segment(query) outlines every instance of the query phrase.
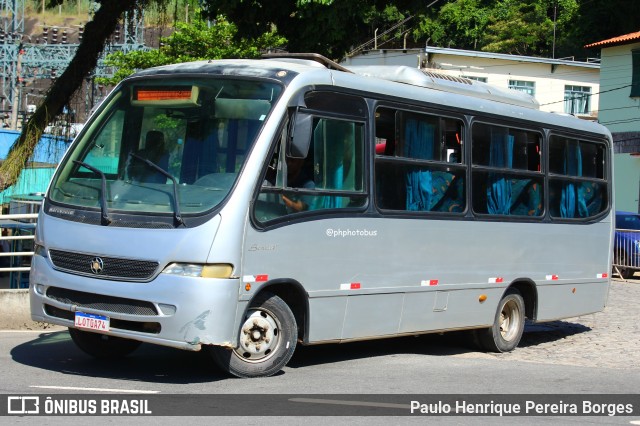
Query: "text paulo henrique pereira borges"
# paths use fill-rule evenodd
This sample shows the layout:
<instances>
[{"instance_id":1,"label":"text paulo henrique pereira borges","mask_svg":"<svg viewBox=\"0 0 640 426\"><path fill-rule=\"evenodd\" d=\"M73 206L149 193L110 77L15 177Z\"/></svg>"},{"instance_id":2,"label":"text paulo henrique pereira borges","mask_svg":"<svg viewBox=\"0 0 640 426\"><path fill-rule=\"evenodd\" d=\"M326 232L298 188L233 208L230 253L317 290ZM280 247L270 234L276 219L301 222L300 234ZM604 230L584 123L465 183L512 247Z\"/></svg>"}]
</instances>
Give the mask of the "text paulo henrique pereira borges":
<instances>
[{"instance_id":1,"label":"text paulo henrique pereira borges","mask_svg":"<svg viewBox=\"0 0 640 426\"><path fill-rule=\"evenodd\" d=\"M450 403L440 401L427 403L413 400L410 405L411 414L452 415L495 415L501 416L508 415L603 415L612 416L633 414L634 410L633 403L601 403L585 400L580 403L567 403L560 401L553 403L541 403L531 400L527 400L523 403L517 402L512 403L502 402L471 403L461 400Z\"/></svg>"}]
</instances>

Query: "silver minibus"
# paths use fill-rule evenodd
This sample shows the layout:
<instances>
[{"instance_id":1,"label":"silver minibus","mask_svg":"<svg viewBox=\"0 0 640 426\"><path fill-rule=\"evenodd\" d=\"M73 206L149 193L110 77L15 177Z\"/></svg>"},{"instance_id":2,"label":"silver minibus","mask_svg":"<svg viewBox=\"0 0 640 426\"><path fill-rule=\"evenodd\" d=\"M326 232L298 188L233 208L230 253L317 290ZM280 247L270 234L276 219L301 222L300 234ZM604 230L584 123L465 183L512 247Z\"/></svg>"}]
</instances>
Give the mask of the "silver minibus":
<instances>
[{"instance_id":1,"label":"silver minibus","mask_svg":"<svg viewBox=\"0 0 640 426\"><path fill-rule=\"evenodd\" d=\"M568 115L542 112L533 98L520 92L406 67L344 67L311 53L254 60L218 60L179 64L140 71L117 86L90 118L63 158L49 187L37 222L35 251L29 280L32 319L68 327L72 339L82 351L100 358L127 356L143 342L194 351L206 350L215 364L238 377L269 376L283 369L297 346L467 329L484 351L506 352L517 348L526 321L544 322L602 311L606 303L610 281L613 226L612 137L603 126Z\"/></svg>"}]
</instances>

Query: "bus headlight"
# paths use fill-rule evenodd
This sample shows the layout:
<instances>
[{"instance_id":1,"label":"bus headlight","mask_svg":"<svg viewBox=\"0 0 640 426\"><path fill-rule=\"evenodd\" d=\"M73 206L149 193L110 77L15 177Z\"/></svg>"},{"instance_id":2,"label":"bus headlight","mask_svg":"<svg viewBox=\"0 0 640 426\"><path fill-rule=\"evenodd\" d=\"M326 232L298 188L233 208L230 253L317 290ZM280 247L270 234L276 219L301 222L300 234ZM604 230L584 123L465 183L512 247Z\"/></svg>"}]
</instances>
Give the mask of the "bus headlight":
<instances>
[{"instance_id":1,"label":"bus headlight","mask_svg":"<svg viewBox=\"0 0 640 426\"><path fill-rule=\"evenodd\" d=\"M172 263L163 270L163 273L191 277L216 278L230 278L233 271L233 266L229 264L194 264Z\"/></svg>"}]
</instances>

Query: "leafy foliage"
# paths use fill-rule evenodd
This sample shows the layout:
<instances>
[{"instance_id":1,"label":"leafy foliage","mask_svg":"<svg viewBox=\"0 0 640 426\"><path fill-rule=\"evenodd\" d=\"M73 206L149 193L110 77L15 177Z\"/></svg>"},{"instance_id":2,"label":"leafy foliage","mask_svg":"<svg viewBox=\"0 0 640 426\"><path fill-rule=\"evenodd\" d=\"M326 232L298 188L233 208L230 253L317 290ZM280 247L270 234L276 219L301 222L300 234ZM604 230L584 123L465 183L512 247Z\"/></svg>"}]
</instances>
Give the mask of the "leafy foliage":
<instances>
[{"instance_id":1,"label":"leafy foliage","mask_svg":"<svg viewBox=\"0 0 640 426\"><path fill-rule=\"evenodd\" d=\"M222 13L238 26L240 36L250 36L274 27L289 40L288 51L320 53L338 60L358 46L373 47L372 41L377 30L378 44L390 48L401 48L406 33L410 35L408 43L414 46L434 45L454 48L551 57L584 56L583 45L637 30L637 0L414 0L397 0L393 2L374 0L203 0L203 9L210 17ZM410 17L410 21L388 33L399 22Z\"/></svg>"},{"instance_id":2,"label":"leafy foliage","mask_svg":"<svg viewBox=\"0 0 640 426\"><path fill-rule=\"evenodd\" d=\"M202 20L197 20L189 24L181 23L176 24L176 31L169 36L162 39L162 45L160 49L141 51L132 51L127 53L117 52L109 55L106 59L106 64L117 69L112 78L101 78L96 80L99 84L113 85L137 70L163 65L200 60L206 60L230 58L258 58L262 51L271 48L276 48L284 45L287 41L272 30L259 35L255 38L242 38L235 40L238 31L236 25L219 16L213 26Z\"/></svg>"}]
</instances>

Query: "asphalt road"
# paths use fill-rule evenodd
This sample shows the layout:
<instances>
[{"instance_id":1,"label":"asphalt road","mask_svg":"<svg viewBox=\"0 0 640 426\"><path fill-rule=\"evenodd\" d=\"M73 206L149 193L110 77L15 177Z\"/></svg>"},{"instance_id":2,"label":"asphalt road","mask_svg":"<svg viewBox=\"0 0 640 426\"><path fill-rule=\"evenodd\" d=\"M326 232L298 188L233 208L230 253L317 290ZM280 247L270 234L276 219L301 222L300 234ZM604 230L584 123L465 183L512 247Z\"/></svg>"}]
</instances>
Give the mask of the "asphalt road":
<instances>
[{"instance_id":1,"label":"asphalt road","mask_svg":"<svg viewBox=\"0 0 640 426\"><path fill-rule=\"evenodd\" d=\"M300 397L310 396L330 401L320 401L324 415L340 414L338 401L361 401L374 394L412 395L485 395L532 394L537 399L549 394L570 395L607 395L615 400L617 395L631 394L636 409L640 410L640 356L640 335L636 301L640 299L640 282L613 282L609 306L602 313L542 325L528 326L519 348L508 354L485 354L472 349L461 334L433 335L334 345L299 347L289 365L279 374L271 378L249 379L230 378L215 369L204 354L187 352L144 344L132 355L124 360L107 362L94 360L75 347L65 330L46 332L0 332L0 394L25 395L29 394L136 395L206 395L235 394L245 403L238 409L240 414L259 414L251 418L233 417L217 418L231 424L241 423L300 424L299 417L265 417L258 396L285 394ZM551 420L556 424L629 424L640 419L640 411L624 417L517 417L518 424L538 424ZM429 423L460 424L514 423L515 417L429 417ZM389 424L389 417L338 417L331 422L361 424ZM177 418L157 417L153 419L135 418L143 424L175 423ZM39 417L11 417L12 422L35 423ZM116 417L91 418L91 423L115 423ZM50 417L46 424L62 424L67 417ZM401 423L423 422L425 418L403 417ZM308 417L304 423L323 424L322 417ZM274 415L282 415L274 404Z\"/></svg>"}]
</instances>

